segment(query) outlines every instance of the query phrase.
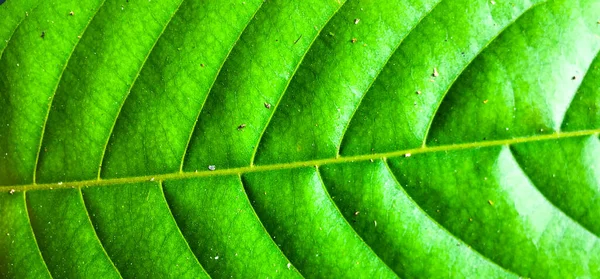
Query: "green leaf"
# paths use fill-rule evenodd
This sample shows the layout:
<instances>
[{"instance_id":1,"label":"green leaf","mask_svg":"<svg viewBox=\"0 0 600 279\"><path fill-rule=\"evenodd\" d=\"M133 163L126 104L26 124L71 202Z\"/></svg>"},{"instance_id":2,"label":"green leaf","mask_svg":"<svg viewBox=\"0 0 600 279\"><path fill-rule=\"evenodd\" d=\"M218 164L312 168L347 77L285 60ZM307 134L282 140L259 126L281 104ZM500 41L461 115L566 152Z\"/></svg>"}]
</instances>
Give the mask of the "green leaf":
<instances>
[{"instance_id":1,"label":"green leaf","mask_svg":"<svg viewBox=\"0 0 600 279\"><path fill-rule=\"evenodd\" d=\"M303 278L600 278L600 137L600 0L417 0L307 0L303 1L263 0L74 1L8 0L0 5L0 145L0 278L129 278L268 277Z\"/></svg>"}]
</instances>

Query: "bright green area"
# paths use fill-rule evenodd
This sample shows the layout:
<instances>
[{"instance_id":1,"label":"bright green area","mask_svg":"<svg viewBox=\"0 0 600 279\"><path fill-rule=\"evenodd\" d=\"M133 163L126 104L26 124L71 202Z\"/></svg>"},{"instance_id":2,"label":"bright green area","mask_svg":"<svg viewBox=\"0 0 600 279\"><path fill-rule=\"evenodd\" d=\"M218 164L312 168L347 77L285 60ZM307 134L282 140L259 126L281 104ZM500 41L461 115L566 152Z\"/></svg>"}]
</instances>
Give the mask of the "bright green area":
<instances>
[{"instance_id":1,"label":"bright green area","mask_svg":"<svg viewBox=\"0 0 600 279\"><path fill-rule=\"evenodd\" d=\"M409 33L441 1L437 0L393 0L391 1L349 1L325 28L296 73L284 95L258 146L255 164L266 164L299 161L321 158L335 157L346 126L363 96L393 53Z\"/></svg>"},{"instance_id":2,"label":"bright green area","mask_svg":"<svg viewBox=\"0 0 600 279\"><path fill-rule=\"evenodd\" d=\"M0 184L5 185L29 183L34 182L36 164L42 135L48 112L59 83L64 76L63 72L74 50L79 44L80 36L85 33L90 21L104 1L100 0L71 0L57 2L41 1L35 10L31 11L16 29L0 60L0 128L0 155ZM5 13L5 8L14 4L5 3L0 8L1 13ZM75 12L73 16L69 15L71 11Z\"/></svg>"},{"instance_id":3,"label":"bright green area","mask_svg":"<svg viewBox=\"0 0 600 279\"><path fill-rule=\"evenodd\" d=\"M406 158L396 158L388 160L392 170L411 198L433 219L477 251L497 264L522 276L534 278L595 278L600 276L600 243L597 236L591 233L562 212L540 193L521 168L508 147L494 147L475 150L421 154Z\"/></svg>"},{"instance_id":4,"label":"bright green area","mask_svg":"<svg viewBox=\"0 0 600 279\"><path fill-rule=\"evenodd\" d=\"M56 91L48 117L38 162L36 182L71 181L98 177L106 145L124 100L128 95L153 49L168 25L176 15L183 0L147 1L123 1L106 0L88 27L78 46L73 52Z\"/></svg>"},{"instance_id":5,"label":"bright green area","mask_svg":"<svg viewBox=\"0 0 600 279\"><path fill-rule=\"evenodd\" d=\"M199 116L197 125L191 140L184 168L187 172L199 169L206 169L208 165L214 165L220 168L247 166L252 162L259 141L281 98L305 56L309 50L315 40L320 40L319 33L326 33L328 29L347 10L346 6L337 12L346 0L334 1L313 0L307 1L271 0L265 2L245 31L224 66L221 74L213 87ZM331 24L324 25L338 12ZM310 62L309 57L302 65ZM246 127L238 129L242 124Z\"/></svg>"},{"instance_id":6,"label":"bright green area","mask_svg":"<svg viewBox=\"0 0 600 279\"><path fill-rule=\"evenodd\" d=\"M106 151L101 173L101 177L123 177L150 174L176 172L180 170L191 132L208 93L231 49L258 8L263 4L263 0L249 0L243 3L239 1L183 1L178 13L172 20L152 51L133 87L121 111ZM223 24L222 19L227 19L229 24Z\"/></svg>"},{"instance_id":7,"label":"bright green area","mask_svg":"<svg viewBox=\"0 0 600 279\"><path fill-rule=\"evenodd\" d=\"M8 0L0 6L0 194L0 278L144 278L148 277L283 278L600 278L599 217L600 153L600 0L418 0L324 0L288 1L283 0L49 1Z\"/></svg>"},{"instance_id":8,"label":"bright green area","mask_svg":"<svg viewBox=\"0 0 600 279\"><path fill-rule=\"evenodd\" d=\"M175 219L199 261L213 278L225 278L238 277L242 274L248 278L270 277L300 278L302 277L283 254L278 248L258 219L245 193L239 177L235 176L198 179L166 182L164 186L166 198L171 208Z\"/></svg>"},{"instance_id":9,"label":"bright green area","mask_svg":"<svg viewBox=\"0 0 600 279\"><path fill-rule=\"evenodd\" d=\"M600 80L600 53L589 68L582 83L569 108L565 117L562 127L563 131L571 131L589 129L594 129L600 127L600 82L597 81ZM600 19L598 25L600 28Z\"/></svg>"},{"instance_id":10,"label":"bright green area","mask_svg":"<svg viewBox=\"0 0 600 279\"><path fill-rule=\"evenodd\" d=\"M53 277L58 278L120 278L119 274L106 254L94 230L86 211L81 194L80 189L64 189L66 190L35 191L27 193L27 203L32 228L36 237L38 246Z\"/></svg>"},{"instance_id":11,"label":"bright green area","mask_svg":"<svg viewBox=\"0 0 600 279\"><path fill-rule=\"evenodd\" d=\"M380 259L352 228L342 215L325 189L317 170L313 168L301 168L288 171L277 171L244 175L243 180L248 196L259 217L275 242L304 276L313 278L368 278L392 278L396 277L392 270Z\"/></svg>"},{"instance_id":12,"label":"bright green area","mask_svg":"<svg viewBox=\"0 0 600 279\"><path fill-rule=\"evenodd\" d=\"M589 136L559 141L549 141L526 143L513 146L512 150L516 159L532 182L544 196L566 214L596 235L600 237L600 202L597 198L589 199L600 195L600 146L599 137Z\"/></svg>"},{"instance_id":13,"label":"bright green area","mask_svg":"<svg viewBox=\"0 0 600 279\"><path fill-rule=\"evenodd\" d=\"M355 230L376 253L397 273L404 278L465 278L469 277L486 278L516 278L517 276L499 267L474 251L430 218L410 197L397 182L384 161L378 160L373 162L327 165L322 168L323 178L332 199Z\"/></svg>"},{"instance_id":14,"label":"bright green area","mask_svg":"<svg viewBox=\"0 0 600 279\"><path fill-rule=\"evenodd\" d=\"M7 278L51 278L51 277L37 246L32 230L29 219L25 199L25 194L22 192L16 192L12 194L3 193L0 197L0 229L0 277Z\"/></svg>"},{"instance_id":15,"label":"bright green area","mask_svg":"<svg viewBox=\"0 0 600 279\"><path fill-rule=\"evenodd\" d=\"M108 187L83 189L83 196L91 221L94 225L99 239L116 267L124 278L202 278L208 276L194 256L171 214L159 183L154 182L120 185Z\"/></svg>"},{"instance_id":16,"label":"bright green area","mask_svg":"<svg viewBox=\"0 0 600 279\"><path fill-rule=\"evenodd\" d=\"M533 10L509 28L482 54L460 78L443 101L435 118L428 139L428 144L433 145L501 139L547 134L560 131L565 115L581 84L584 76L600 49L600 26L597 12L591 12L600 10L600 2L593 0L580 0L576 1L552 1ZM580 122L593 120L593 114L579 114L573 121ZM464 123L478 123L475 125L464 125ZM585 128L600 128L588 125Z\"/></svg>"},{"instance_id":17,"label":"bright green area","mask_svg":"<svg viewBox=\"0 0 600 279\"><path fill-rule=\"evenodd\" d=\"M547 0L521 1L466 1L442 1L430 15L424 19L406 39L392 57L364 98L349 126L341 146L340 154L345 155L365 154L375 152L387 152L400 149L419 147L424 143L431 122L440 104L450 88L457 80L464 70L479 72L482 68L473 62L503 31L518 20L517 25L531 21L527 16L519 18L525 13ZM533 30L545 29L547 24L543 21L537 23ZM528 53L518 52L524 56ZM433 75L436 70L439 76ZM485 79L493 79L492 75Z\"/></svg>"},{"instance_id":18,"label":"bright green area","mask_svg":"<svg viewBox=\"0 0 600 279\"><path fill-rule=\"evenodd\" d=\"M22 22L32 11L36 7L40 1L38 0L30 0L26 1L8 1L8 3L4 3L0 11L0 18L4 19L0 23L0 57L11 39L17 28Z\"/></svg>"}]
</instances>

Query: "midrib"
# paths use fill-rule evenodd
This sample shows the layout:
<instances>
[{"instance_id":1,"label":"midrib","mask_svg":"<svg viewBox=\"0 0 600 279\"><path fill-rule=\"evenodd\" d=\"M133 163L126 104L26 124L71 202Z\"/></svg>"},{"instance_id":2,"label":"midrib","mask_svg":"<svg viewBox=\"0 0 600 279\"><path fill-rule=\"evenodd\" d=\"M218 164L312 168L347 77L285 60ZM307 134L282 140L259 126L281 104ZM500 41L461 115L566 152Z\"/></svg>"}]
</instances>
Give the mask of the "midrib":
<instances>
[{"instance_id":1,"label":"midrib","mask_svg":"<svg viewBox=\"0 0 600 279\"><path fill-rule=\"evenodd\" d=\"M395 151L352 156L345 156L339 157L296 162L265 165L259 165L225 169L217 169L213 171L205 170L199 170L192 172L182 172L163 174L118 178L52 183L4 186L0 186L0 192L22 191L35 190L48 190L64 188L72 188L106 186L118 184L136 183L140 182L173 180L190 178L235 175L240 175L246 173L276 170L290 169L302 167L320 166L330 164L355 162L379 159L384 159L416 154L471 149L515 144L548 140L594 135L600 134L600 129L594 129L569 132L562 132L551 134L500 140L494 140L448 145L430 146Z\"/></svg>"}]
</instances>

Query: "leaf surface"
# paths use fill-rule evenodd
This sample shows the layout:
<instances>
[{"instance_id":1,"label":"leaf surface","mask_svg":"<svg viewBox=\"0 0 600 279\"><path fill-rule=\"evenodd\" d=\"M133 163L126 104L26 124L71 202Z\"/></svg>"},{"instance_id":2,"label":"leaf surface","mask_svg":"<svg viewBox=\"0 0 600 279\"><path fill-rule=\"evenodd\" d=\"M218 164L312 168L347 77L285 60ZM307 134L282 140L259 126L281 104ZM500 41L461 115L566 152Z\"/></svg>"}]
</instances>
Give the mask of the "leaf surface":
<instances>
[{"instance_id":1,"label":"leaf surface","mask_svg":"<svg viewBox=\"0 0 600 279\"><path fill-rule=\"evenodd\" d=\"M0 276L10 278L262 277L319 278L600 278L600 206L596 198L600 193L600 5L598 0L532 0L506 1L418 0L202 1L198 0L132 1L97 0L52 2L8 0L0 8L0 82Z\"/></svg>"}]
</instances>

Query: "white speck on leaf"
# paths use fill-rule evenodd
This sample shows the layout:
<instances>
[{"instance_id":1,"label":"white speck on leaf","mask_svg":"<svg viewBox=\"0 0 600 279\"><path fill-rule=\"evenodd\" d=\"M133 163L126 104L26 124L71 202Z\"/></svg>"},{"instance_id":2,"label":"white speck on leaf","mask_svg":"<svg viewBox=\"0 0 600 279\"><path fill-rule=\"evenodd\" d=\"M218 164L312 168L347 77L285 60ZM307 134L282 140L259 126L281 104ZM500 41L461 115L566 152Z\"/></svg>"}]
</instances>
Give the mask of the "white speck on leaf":
<instances>
[{"instance_id":1,"label":"white speck on leaf","mask_svg":"<svg viewBox=\"0 0 600 279\"><path fill-rule=\"evenodd\" d=\"M214 171L216 168L216 166L214 165L209 165L208 168L210 171Z\"/></svg>"}]
</instances>

